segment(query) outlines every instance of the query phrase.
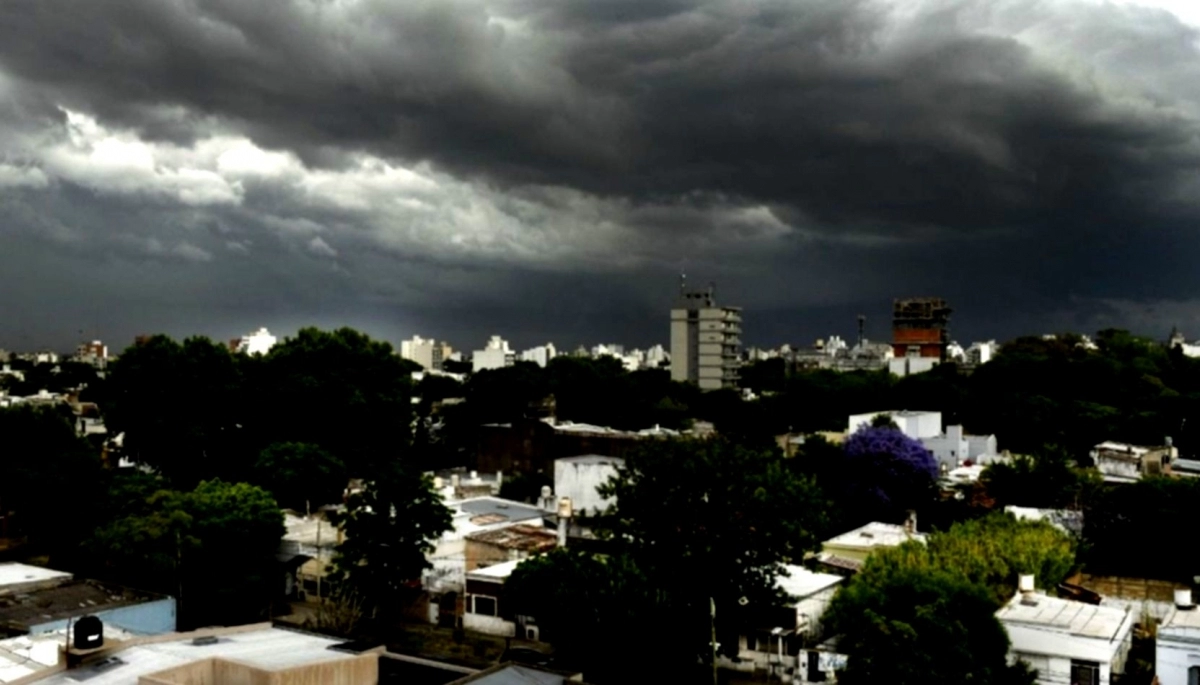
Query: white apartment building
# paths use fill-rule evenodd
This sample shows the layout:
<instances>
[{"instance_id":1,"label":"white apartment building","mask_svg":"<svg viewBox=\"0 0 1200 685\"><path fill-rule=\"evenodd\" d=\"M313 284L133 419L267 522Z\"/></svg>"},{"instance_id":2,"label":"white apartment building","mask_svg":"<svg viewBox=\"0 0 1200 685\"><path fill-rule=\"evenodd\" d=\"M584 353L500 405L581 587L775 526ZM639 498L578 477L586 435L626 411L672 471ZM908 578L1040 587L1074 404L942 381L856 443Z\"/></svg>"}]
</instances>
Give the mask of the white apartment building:
<instances>
[{"instance_id":1,"label":"white apartment building","mask_svg":"<svg viewBox=\"0 0 1200 685\"><path fill-rule=\"evenodd\" d=\"M277 342L277 338L269 333L268 328L261 328L256 331L246 335L236 340L232 350L236 353L243 353L249 355L265 355Z\"/></svg>"},{"instance_id":2,"label":"white apartment building","mask_svg":"<svg viewBox=\"0 0 1200 685\"><path fill-rule=\"evenodd\" d=\"M448 344L431 339L425 339L418 335L409 340L400 341L400 356L421 365L425 370L440 370L445 360L450 358L453 351Z\"/></svg>"},{"instance_id":3,"label":"white apartment building","mask_svg":"<svg viewBox=\"0 0 1200 685\"><path fill-rule=\"evenodd\" d=\"M739 379L742 319L740 307L724 307L716 305L714 290L711 286L703 291L681 291L678 303L671 311L671 376L673 381L694 383L704 390L737 388Z\"/></svg>"},{"instance_id":4,"label":"white apartment building","mask_svg":"<svg viewBox=\"0 0 1200 685\"><path fill-rule=\"evenodd\" d=\"M508 342L497 335L492 335L483 350L477 350L472 353L472 371L476 372L507 367L512 365L515 360L515 354L510 348Z\"/></svg>"},{"instance_id":5,"label":"white apartment building","mask_svg":"<svg viewBox=\"0 0 1200 685\"><path fill-rule=\"evenodd\" d=\"M557 356L557 350L553 343L549 343L523 351L520 356L520 361L532 362L537 364L544 369L547 366L550 360Z\"/></svg>"}]
</instances>

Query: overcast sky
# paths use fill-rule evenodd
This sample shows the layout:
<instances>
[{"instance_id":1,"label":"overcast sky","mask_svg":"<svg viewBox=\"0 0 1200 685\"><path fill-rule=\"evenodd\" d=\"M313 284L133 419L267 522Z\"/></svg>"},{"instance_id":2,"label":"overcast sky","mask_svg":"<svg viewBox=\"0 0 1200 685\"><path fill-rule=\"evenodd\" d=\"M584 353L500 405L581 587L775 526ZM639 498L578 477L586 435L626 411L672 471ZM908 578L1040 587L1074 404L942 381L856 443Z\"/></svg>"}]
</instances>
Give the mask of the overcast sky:
<instances>
[{"instance_id":1,"label":"overcast sky","mask_svg":"<svg viewBox=\"0 0 1200 685\"><path fill-rule=\"evenodd\" d=\"M768 346L854 332L856 313L868 315L868 337L886 338L892 298L935 294L951 300L953 333L960 341L1116 325L1163 337L1173 324L1200 338L1200 2L1159 0L587 0L4 0L0 7L0 348L69 347L83 334L121 348L142 331L229 338L264 325L283 335L302 325L352 325L393 341L419 333L471 350L495 332L518 344L667 343L669 306L682 268L697 286L715 280L720 301L745 307L747 343Z\"/></svg>"}]
</instances>

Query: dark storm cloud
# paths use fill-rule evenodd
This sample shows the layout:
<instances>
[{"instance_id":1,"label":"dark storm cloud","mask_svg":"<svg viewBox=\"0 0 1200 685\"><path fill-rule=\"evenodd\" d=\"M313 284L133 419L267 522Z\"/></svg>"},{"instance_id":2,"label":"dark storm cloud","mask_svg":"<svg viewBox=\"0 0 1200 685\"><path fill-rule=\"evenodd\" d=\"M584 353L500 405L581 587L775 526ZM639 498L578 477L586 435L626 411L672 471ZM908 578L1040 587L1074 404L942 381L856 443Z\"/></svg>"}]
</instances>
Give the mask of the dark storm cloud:
<instances>
[{"instance_id":1,"label":"dark storm cloud","mask_svg":"<svg viewBox=\"0 0 1200 685\"><path fill-rule=\"evenodd\" d=\"M206 289L167 278L163 289L218 306L251 291L265 302L304 301L313 311L361 299L370 312L403 309L432 329L481 331L504 323L533 332L548 315L579 334L605 338L606 322L634 341L664 340L666 331L646 330L674 273L682 267L720 281L729 298L778 313L765 342L810 335L803 312L846 310L912 293L935 292L968 304L965 321L986 334L1003 335L1061 320L1146 322L1182 311L1163 304L1200 285L1184 255L1194 254L1200 153L1200 31L1163 11L1087 1L982 0L691 2L681 0L357 2L205 0L7 1L0 26L0 198L14 209L0 220L0 233L60 253L171 263ZM573 299L556 305L587 315L568 325L548 293Z\"/></svg>"}]
</instances>

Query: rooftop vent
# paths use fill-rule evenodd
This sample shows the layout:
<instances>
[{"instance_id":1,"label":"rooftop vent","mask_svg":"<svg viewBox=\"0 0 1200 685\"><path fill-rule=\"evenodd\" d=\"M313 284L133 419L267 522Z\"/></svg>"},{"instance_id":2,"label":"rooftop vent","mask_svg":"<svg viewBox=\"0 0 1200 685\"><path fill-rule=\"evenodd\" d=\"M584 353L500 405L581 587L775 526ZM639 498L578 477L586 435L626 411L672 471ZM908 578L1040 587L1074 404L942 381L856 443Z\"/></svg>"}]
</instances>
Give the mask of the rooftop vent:
<instances>
[{"instance_id":1,"label":"rooftop vent","mask_svg":"<svg viewBox=\"0 0 1200 685\"><path fill-rule=\"evenodd\" d=\"M216 644L221 640L216 636L201 636L193 639L191 643L194 646L206 646Z\"/></svg>"},{"instance_id":2,"label":"rooftop vent","mask_svg":"<svg viewBox=\"0 0 1200 685\"><path fill-rule=\"evenodd\" d=\"M1193 602L1191 589L1178 589L1174 591L1174 598L1175 606L1181 610L1193 610L1197 607Z\"/></svg>"}]
</instances>

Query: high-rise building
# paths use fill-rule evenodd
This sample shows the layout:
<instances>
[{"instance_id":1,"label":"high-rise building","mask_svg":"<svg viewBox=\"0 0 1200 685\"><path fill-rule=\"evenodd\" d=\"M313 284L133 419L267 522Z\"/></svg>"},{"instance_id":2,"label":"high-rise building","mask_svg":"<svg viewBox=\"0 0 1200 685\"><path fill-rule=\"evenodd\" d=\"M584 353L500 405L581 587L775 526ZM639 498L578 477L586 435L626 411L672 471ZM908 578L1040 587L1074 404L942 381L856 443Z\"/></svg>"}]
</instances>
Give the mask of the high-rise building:
<instances>
[{"instance_id":1,"label":"high-rise building","mask_svg":"<svg viewBox=\"0 0 1200 685\"><path fill-rule=\"evenodd\" d=\"M676 381L693 383L706 390L738 387L739 378L742 318L740 307L717 306L713 286L701 291L687 291L682 281L679 300L671 312L671 378Z\"/></svg>"},{"instance_id":2,"label":"high-rise building","mask_svg":"<svg viewBox=\"0 0 1200 685\"><path fill-rule=\"evenodd\" d=\"M508 342L497 335L492 335L483 350L477 350L472 353L472 372L502 368L513 365L516 355L510 348Z\"/></svg>"},{"instance_id":3,"label":"high-rise building","mask_svg":"<svg viewBox=\"0 0 1200 685\"><path fill-rule=\"evenodd\" d=\"M230 345L232 351L236 353L243 353L249 355L263 355L267 354L277 341L276 337L270 334L267 328L261 328L254 332L233 340Z\"/></svg>"},{"instance_id":4,"label":"high-rise building","mask_svg":"<svg viewBox=\"0 0 1200 685\"><path fill-rule=\"evenodd\" d=\"M945 360L947 347L949 343L949 318L952 311L944 300L939 298L917 298L894 300L893 329L893 349L895 358L915 357Z\"/></svg>"},{"instance_id":5,"label":"high-rise building","mask_svg":"<svg viewBox=\"0 0 1200 685\"><path fill-rule=\"evenodd\" d=\"M399 354L402 358L416 362L427 370L442 370L443 362L450 357L453 352L452 348L446 343L414 336L411 340L401 340Z\"/></svg>"}]
</instances>

